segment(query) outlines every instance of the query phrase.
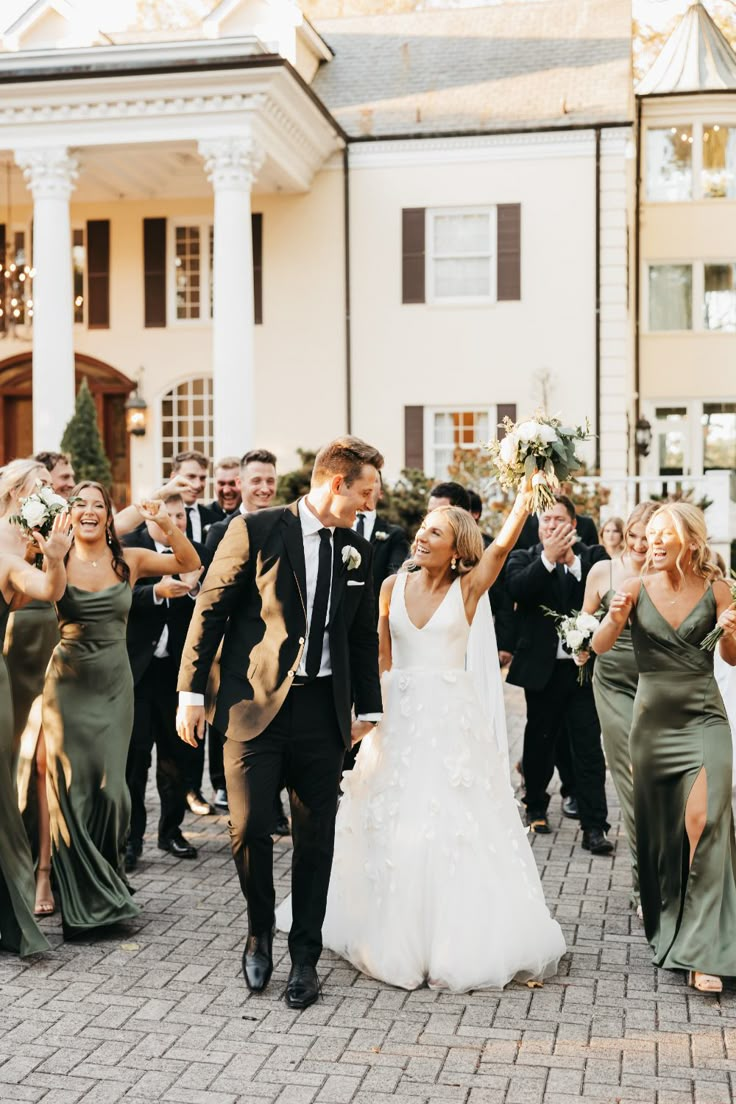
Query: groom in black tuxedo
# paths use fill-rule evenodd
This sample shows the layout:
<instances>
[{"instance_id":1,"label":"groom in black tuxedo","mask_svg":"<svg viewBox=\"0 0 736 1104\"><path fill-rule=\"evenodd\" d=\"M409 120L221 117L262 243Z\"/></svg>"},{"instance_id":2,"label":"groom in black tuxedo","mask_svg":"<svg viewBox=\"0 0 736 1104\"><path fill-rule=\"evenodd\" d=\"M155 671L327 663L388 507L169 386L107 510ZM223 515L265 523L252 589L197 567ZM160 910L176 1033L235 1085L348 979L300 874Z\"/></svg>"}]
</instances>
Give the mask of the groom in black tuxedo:
<instances>
[{"instance_id":1,"label":"groom in black tuxedo","mask_svg":"<svg viewBox=\"0 0 736 1104\"><path fill-rule=\"evenodd\" d=\"M244 978L251 991L263 990L271 976L275 896L273 883L271 826L274 797L284 777L292 807L292 925L288 940L292 964L285 997L290 1008L305 1008L318 998L319 984L316 971L332 861L338 789L344 752L379 720L382 707L369 542L350 531L359 510L369 509L383 458L377 450L355 437L343 437L324 447L316 457L309 494L298 502L233 519L218 549L195 606L180 668L178 732L192 746L202 736L205 718L204 697L213 660L222 639L220 683L210 719L226 737L224 756L231 817L231 846L248 911L249 933L243 957ZM350 723L353 704L358 720Z\"/></svg>"},{"instance_id":2,"label":"groom in black tuxedo","mask_svg":"<svg viewBox=\"0 0 736 1104\"><path fill-rule=\"evenodd\" d=\"M543 606L563 614L582 609L587 576L593 563L609 557L601 546L588 547L577 540L574 505L566 496L558 494L554 505L543 512L539 520L540 543L529 549L512 551L506 565L506 585L517 606L517 639L507 681L525 689L527 712L523 753L523 769L528 823L535 832L548 833L547 808L550 799L546 789L552 779L559 742L568 739L584 848L596 854L606 854L613 849L605 834L608 829L605 790L605 764L591 683L578 684L578 667L559 642L554 619L545 613Z\"/></svg>"}]
</instances>

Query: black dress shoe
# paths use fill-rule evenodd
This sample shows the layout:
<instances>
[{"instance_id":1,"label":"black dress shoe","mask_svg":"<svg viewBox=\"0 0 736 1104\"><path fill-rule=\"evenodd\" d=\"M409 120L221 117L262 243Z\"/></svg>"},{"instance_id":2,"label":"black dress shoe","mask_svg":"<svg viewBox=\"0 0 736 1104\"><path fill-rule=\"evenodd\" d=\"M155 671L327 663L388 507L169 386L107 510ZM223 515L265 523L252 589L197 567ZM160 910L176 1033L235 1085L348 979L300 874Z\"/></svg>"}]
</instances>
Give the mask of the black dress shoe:
<instances>
[{"instance_id":1,"label":"black dress shoe","mask_svg":"<svg viewBox=\"0 0 736 1104\"><path fill-rule=\"evenodd\" d=\"M562 813L566 818L573 819L579 819L578 803L575 797L570 795L564 798L562 802Z\"/></svg>"},{"instance_id":2,"label":"black dress shoe","mask_svg":"<svg viewBox=\"0 0 736 1104\"><path fill-rule=\"evenodd\" d=\"M142 845L129 840L125 847L124 862L124 868L126 872L131 872L137 867L137 860L141 853L142 849Z\"/></svg>"},{"instance_id":3,"label":"black dress shoe","mask_svg":"<svg viewBox=\"0 0 736 1104\"><path fill-rule=\"evenodd\" d=\"M600 829L591 829L583 832L582 844L582 848L589 851L593 854L598 854L603 855L611 853L614 849L613 843L607 839L606 834Z\"/></svg>"},{"instance_id":4,"label":"black dress shoe","mask_svg":"<svg viewBox=\"0 0 736 1104\"><path fill-rule=\"evenodd\" d=\"M200 791L190 790L186 795L186 801L189 808L193 814L201 816L211 815L215 812L213 808L206 800Z\"/></svg>"},{"instance_id":5,"label":"black dress shoe","mask_svg":"<svg viewBox=\"0 0 736 1104\"><path fill-rule=\"evenodd\" d=\"M270 932L260 936L248 936L242 959L242 968L247 987L254 992L261 992L269 982L273 970L272 951L273 934Z\"/></svg>"},{"instance_id":6,"label":"black dress shoe","mask_svg":"<svg viewBox=\"0 0 736 1104\"><path fill-rule=\"evenodd\" d=\"M527 818L528 827L533 834L550 834L551 830L546 816L542 816L533 819Z\"/></svg>"},{"instance_id":7,"label":"black dress shoe","mask_svg":"<svg viewBox=\"0 0 736 1104\"><path fill-rule=\"evenodd\" d=\"M166 851L178 858L187 859L193 859L197 857L197 849L187 841L181 832L179 832L165 839L159 838L158 845L159 849Z\"/></svg>"},{"instance_id":8,"label":"black dress shoe","mask_svg":"<svg viewBox=\"0 0 736 1104\"><path fill-rule=\"evenodd\" d=\"M277 819L271 831L271 835L286 836L290 835L290 826L289 821L285 814L281 814L283 815Z\"/></svg>"},{"instance_id":9,"label":"black dress shoe","mask_svg":"<svg viewBox=\"0 0 736 1104\"><path fill-rule=\"evenodd\" d=\"M301 1010L307 1008L317 1000L321 993L320 985L316 970L310 963L296 963L292 965L287 984L285 998L288 1007Z\"/></svg>"}]
</instances>

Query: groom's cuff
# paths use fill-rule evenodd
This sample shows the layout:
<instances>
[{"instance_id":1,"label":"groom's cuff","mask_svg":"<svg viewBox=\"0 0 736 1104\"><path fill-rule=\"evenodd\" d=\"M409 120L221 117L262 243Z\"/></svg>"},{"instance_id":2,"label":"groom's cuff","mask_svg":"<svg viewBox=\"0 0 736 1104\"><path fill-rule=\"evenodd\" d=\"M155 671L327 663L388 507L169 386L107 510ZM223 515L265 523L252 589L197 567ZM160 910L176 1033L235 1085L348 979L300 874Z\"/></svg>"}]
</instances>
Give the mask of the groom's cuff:
<instances>
[{"instance_id":1,"label":"groom's cuff","mask_svg":"<svg viewBox=\"0 0 736 1104\"><path fill-rule=\"evenodd\" d=\"M180 691L179 694L179 707L192 706L203 706L205 701L204 694L192 692Z\"/></svg>"},{"instance_id":2,"label":"groom's cuff","mask_svg":"<svg viewBox=\"0 0 736 1104\"><path fill-rule=\"evenodd\" d=\"M382 713L366 713L364 714L360 714L355 718L359 722L366 722L376 724L378 724L382 718Z\"/></svg>"}]
</instances>

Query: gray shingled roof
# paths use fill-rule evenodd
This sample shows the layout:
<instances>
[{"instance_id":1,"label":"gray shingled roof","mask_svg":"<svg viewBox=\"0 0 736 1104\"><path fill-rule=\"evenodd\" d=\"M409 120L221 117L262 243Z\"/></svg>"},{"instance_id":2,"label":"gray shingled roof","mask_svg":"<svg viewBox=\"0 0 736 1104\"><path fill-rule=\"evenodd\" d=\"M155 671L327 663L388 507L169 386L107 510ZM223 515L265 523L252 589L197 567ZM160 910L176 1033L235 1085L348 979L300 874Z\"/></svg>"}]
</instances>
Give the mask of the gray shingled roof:
<instances>
[{"instance_id":1,"label":"gray shingled roof","mask_svg":"<svg viewBox=\"0 0 736 1104\"><path fill-rule=\"evenodd\" d=\"M691 5L680 21L648 72L637 87L637 94L642 95L684 93L698 91L720 91L726 89L736 89L736 55L725 37L702 4L698 2Z\"/></svg>"},{"instance_id":2,"label":"gray shingled roof","mask_svg":"<svg viewBox=\"0 0 736 1104\"><path fill-rule=\"evenodd\" d=\"M317 74L312 87L350 135L428 134L434 131L489 131L512 128L631 120L631 14L629 0L518 0L481 8L462 8L317 21L317 28L336 54Z\"/></svg>"}]
</instances>

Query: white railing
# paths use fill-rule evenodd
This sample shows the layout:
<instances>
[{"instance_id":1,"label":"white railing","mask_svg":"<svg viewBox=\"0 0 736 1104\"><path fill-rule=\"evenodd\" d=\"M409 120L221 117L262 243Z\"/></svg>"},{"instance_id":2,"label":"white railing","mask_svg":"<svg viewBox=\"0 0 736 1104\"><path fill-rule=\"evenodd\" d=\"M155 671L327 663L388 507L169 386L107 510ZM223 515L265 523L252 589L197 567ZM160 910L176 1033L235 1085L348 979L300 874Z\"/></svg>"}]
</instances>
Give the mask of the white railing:
<instances>
[{"instance_id":1,"label":"white railing","mask_svg":"<svg viewBox=\"0 0 736 1104\"><path fill-rule=\"evenodd\" d=\"M588 476L582 477L576 482L593 487L599 485L611 492L608 503L601 507L601 525L612 515L625 518L638 502L665 495L692 492L692 500L697 504L702 498L712 501L705 513L711 542L721 551L736 538L736 472L729 470L712 470L701 476L652 476L624 477Z\"/></svg>"}]
</instances>

